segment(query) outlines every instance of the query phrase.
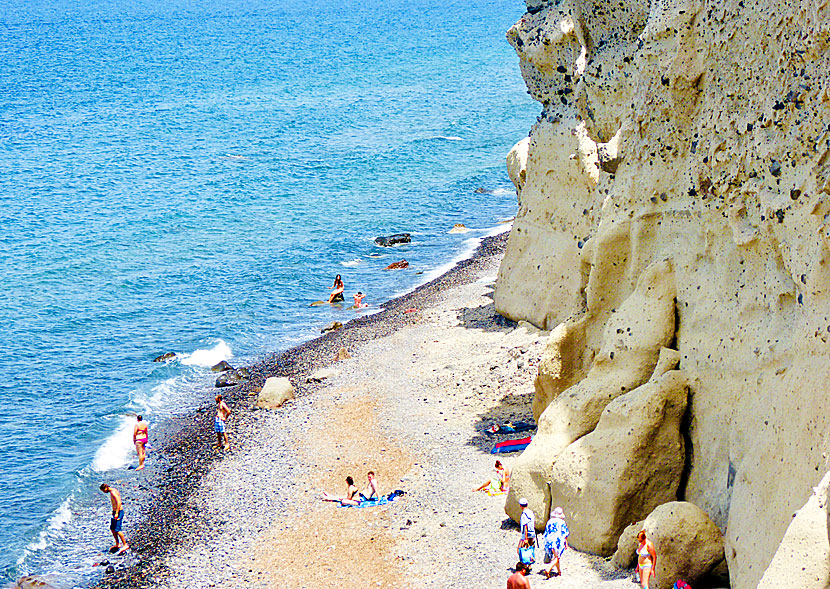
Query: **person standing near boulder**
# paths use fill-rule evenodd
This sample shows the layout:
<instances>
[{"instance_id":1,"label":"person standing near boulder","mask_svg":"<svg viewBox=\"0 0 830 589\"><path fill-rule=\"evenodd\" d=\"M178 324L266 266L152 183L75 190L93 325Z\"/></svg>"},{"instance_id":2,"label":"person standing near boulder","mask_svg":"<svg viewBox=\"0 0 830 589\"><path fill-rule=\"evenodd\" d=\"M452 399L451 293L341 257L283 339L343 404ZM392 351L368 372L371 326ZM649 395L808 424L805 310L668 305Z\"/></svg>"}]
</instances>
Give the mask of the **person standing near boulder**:
<instances>
[{"instance_id":1,"label":"person standing near boulder","mask_svg":"<svg viewBox=\"0 0 830 589\"><path fill-rule=\"evenodd\" d=\"M550 563L549 567L544 572L546 578L550 578L553 568L557 568L554 576L561 576L560 558L564 552L568 547L567 538L569 535L569 530L565 520L564 512L561 507L556 507L553 511L546 525L544 535L544 541L545 561Z\"/></svg>"},{"instance_id":2,"label":"person standing near boulder","mask_svg":"<svg viewBox=\"0 0 830 589\"><path fill-rule=\"evenodd\" d=\"M144 465L146 454L145 446L148 441L148 424L143 421L142 415L137 415L137 422L134 427L133 436L133 440L138 456L139 464L136 470L140 470L144 468Z\"/></svg>"},{"instance_id":3,"label":"person standing near boulder","mask_svg":"<svg viewBox=\"0 0 830 589\"><path fill-rule=\"evenodd\" d=\"M637 536L639 544L636 551L638 562L636 569L640 577L641 588L648 589L651 578L656 576L655 572L657 559L656 550L652 542L647 539L645 530L641 530Z\"/></svg>"},{"instance_id":4,"label":"person standing near boulder","mask_svg":"<svg viewBox=\"0 0 830 589\"><path fill-rule=\"evenodd\" d=\"M105 493L109 494L112 508L112 515L110 525L110 530L115 540L115 545L111 547L110 552L115 552L127 550L129 548L122 530L124 514L122 499L119 491L110 487L105 483L100 484L100 490Z\"/></svg>"},{"instance_id":5,"label":"person standing near boulder","mask_svg":"<svg viewBox=\"0 0 830 589\"><path fill-rule=\"evenodd\" d=\"M224 401L221 395L217 395L216 398L216 415L214 425L217 441L216 449L229 449L229 443L228 436L226 432L226 421L231 411L227 404Z\"/></svg>"}]
</instances>

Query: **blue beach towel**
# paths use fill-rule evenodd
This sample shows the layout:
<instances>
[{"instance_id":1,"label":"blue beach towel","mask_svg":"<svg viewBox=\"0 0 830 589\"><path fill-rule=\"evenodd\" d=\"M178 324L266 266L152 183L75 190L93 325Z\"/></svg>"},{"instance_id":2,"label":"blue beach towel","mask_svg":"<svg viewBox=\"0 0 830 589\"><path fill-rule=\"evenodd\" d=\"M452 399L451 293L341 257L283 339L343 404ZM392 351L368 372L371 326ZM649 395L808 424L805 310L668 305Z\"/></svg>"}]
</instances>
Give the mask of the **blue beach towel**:
<instances>
[{"instance_id":1,"label":"blue beach towel","mask_svg":"<svg viewBox=\"0 0 830 589\"><path fill-rule=\"evenodd\" d=\"M351 507L356 508L364 508L385 505L393 501L399 497L405 494L405 492L401 490L396 490L378 499L366 499L362 501L357 505L339 505L340 508L347 508Z\"/></svg>"},{"instance_id":2,"label":"blue beach towel","mask_svg":"<svg viewBox=\"0 0 830 589\"><path fill-rule=\"evenodd\" d=\"M485 430L485 434L491 435L519 433L532 430L536 428L536 425L528 422L520 421L510 422L500 424L496 424Z\"/></svg>"}]
</instances>

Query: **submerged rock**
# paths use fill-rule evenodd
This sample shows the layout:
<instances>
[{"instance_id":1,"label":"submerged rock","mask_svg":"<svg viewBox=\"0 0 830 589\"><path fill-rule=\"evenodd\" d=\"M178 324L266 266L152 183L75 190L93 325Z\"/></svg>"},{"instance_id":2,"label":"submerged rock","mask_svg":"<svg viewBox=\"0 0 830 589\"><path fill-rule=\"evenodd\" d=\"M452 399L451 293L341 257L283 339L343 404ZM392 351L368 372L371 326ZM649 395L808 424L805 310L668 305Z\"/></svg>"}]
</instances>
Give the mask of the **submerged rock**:
<instances>
[{"instance_id":1,"label":"submerged rock","mask_svg":"<svg viewBox=\"0 0 830 589\"><path fill-rule=\"evenodd\" d=\"M394 262L385 268L383 270L389 270L404 269L410 266L407 260L404 259L396 262Z\"/></svg>"},{"instance_id":2,"label":"submerged rock","mask_svg":"<svg viewBox=\"0 0 830 589\"><path fill-rule=\"evenodd\" d=\"M223 360L211 367L211 372L224 372L234 370L234 367L224 360Z\"/></svg>"},{"instance_id":3,"label":"submerged rock","mask_svg":"<svg viewBox=\"0 0 830 589\"><path fill-rule=\"evenodd\" d=\"M56 589L53 585L38 577L33 575L29 575L22 577L13 585L11 589Z\"/></svg>"},{"instance_id":4,"label":"submerged rock","mask_svg":"<svg viewBox=\"0 0 830 589\"><path fill-rule=\"evenodd\" d=\"M465 233L471 230L461 223L455 223L453 227L447 232L450 234L460 234Z\"/></svg>"},{"instance_id":5,"label":"submerged rock","mask_svg":"<svg viewBox=\"0 0 830 589\"><path fill-rule=\"evenodd\" d=\"M374 240L376 244L383 247L387 247L398 244L403 243L411 243L411 237L409 233L400 233L388 236L382 236L378 237Z\"/></svg>"},{"instance_id":6,"label":"submerged rock","mask_svg":"<svg viewBox=\"0 0 830 589\"><path fill-rule=\"evenodd\" d=\"M325 333L343 328L343 323L337 321L333 321L325 326L321 329L321 333Z\"/></svg>"},{"instance_id":7,"label":"submerged rock","mask_svg":"<svg viewBox=\"0 0 830 589\"><path fill-rule=\"evenodd\" d=\"M167 352L157 357L152 361L155 362L165 362L176 358L176 354L172 352Z\"/></svg>"}]
</instances>

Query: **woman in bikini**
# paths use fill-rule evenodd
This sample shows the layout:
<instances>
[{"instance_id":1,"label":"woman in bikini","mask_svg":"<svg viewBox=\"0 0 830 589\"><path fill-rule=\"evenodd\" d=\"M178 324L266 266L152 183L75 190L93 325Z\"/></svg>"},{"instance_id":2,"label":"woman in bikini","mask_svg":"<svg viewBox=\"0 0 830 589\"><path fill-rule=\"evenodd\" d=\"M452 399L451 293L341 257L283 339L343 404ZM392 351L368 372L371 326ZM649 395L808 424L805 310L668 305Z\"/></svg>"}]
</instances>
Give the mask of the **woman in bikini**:
<instances>
[{"instance_id":1,"label":"woman in bikini","mask_svg":"<svg viewBox=\"0 0 830 589\"><path fill-rule=\"evenodd\" d=\"M327 492L323 492L322 501L338 502L342 505L350 505L354 506L360 503L359 489L355 486L353 478L350 476L346 476L347 490L346 495L342 497L328 494Z\"/></svg>"},{"instance_id":2,"label":"woman in bikini","mask_svg":"<svg viewBox=\"0 0 830 589\"><path fill-rule=\"evenodd\" d=\"M476 492L487 490L488 494L493 495L506 493L509 489L510 471L498 460L495 461L496 477L482 484L479 488L472 489Z\"/></svg>"},{"instance_id":3,"label":"woman in bikini","mask_svg":"<svg viewBox=\"0 0 830 589\"><path fill-rule=\"evenodd\" d=\"M335 278L333 286L331 288L333 292L331 294L328 302L330 303L344 301L343 291L344 293L344 284L341 278L341 275L337 274Z\"/></svg>"},{"instance_id":4,"label":"woman in bikini","mask_svg":"<svg viewBox=\"0 0 830 589\"><path fill-rule=\"evenodd\" d=\"M655 571L656 567L657 557L655 548L652 542L647 539L645 530L641 530L637 536L639 544L636 552L638 561L637 568L640 578L641 587L647 589L649 586L650 579L656 575Z\"/></svg>"},{"instance_id":5,"label":"woman in bikini","mask_svg":"<svg viewBox=\"0 0 830 589\"><path fill-rule=\"evenodd\" d=\"M144 463L146 454L145 447L148 441L148 424L142 420L142 415L137 415L137 422L134 427L133 436L133 441L138 455L139 463L137 470L144 469Z\"/></svg>"}]
</instances>

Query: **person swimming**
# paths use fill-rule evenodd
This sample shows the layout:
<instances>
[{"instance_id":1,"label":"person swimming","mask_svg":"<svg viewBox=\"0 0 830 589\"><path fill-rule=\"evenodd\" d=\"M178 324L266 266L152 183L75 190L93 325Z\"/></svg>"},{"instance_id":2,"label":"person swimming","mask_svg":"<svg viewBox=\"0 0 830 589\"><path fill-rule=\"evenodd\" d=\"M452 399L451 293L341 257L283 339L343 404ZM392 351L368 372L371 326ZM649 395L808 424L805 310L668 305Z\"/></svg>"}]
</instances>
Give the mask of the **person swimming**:
<instances>
[{"instance_id":1,"label":"person swimming","mask_svg":"<svg viewBox=\"0 0 830 589\"><path fill-rule=\"evenodd\" d=\"M357 309L367 308L368 304L362 302L366 295L359 291L354 295L353 294L354 300L354 308Z\"/></svg>"},{"instance_id":2,"label":"person swimming","mask_svg":"<svg viewBox=\"0 0 830 589\"><path fill-rule=\"evenodd\" d=\"M344 284L342 280L341 275L337 274L335 278L333 286L331 287L332 291L329 298L328 302L331 303L336 302L340 302L344 300L343 291L344 293Z\"/></svg>"}]
</instances>

